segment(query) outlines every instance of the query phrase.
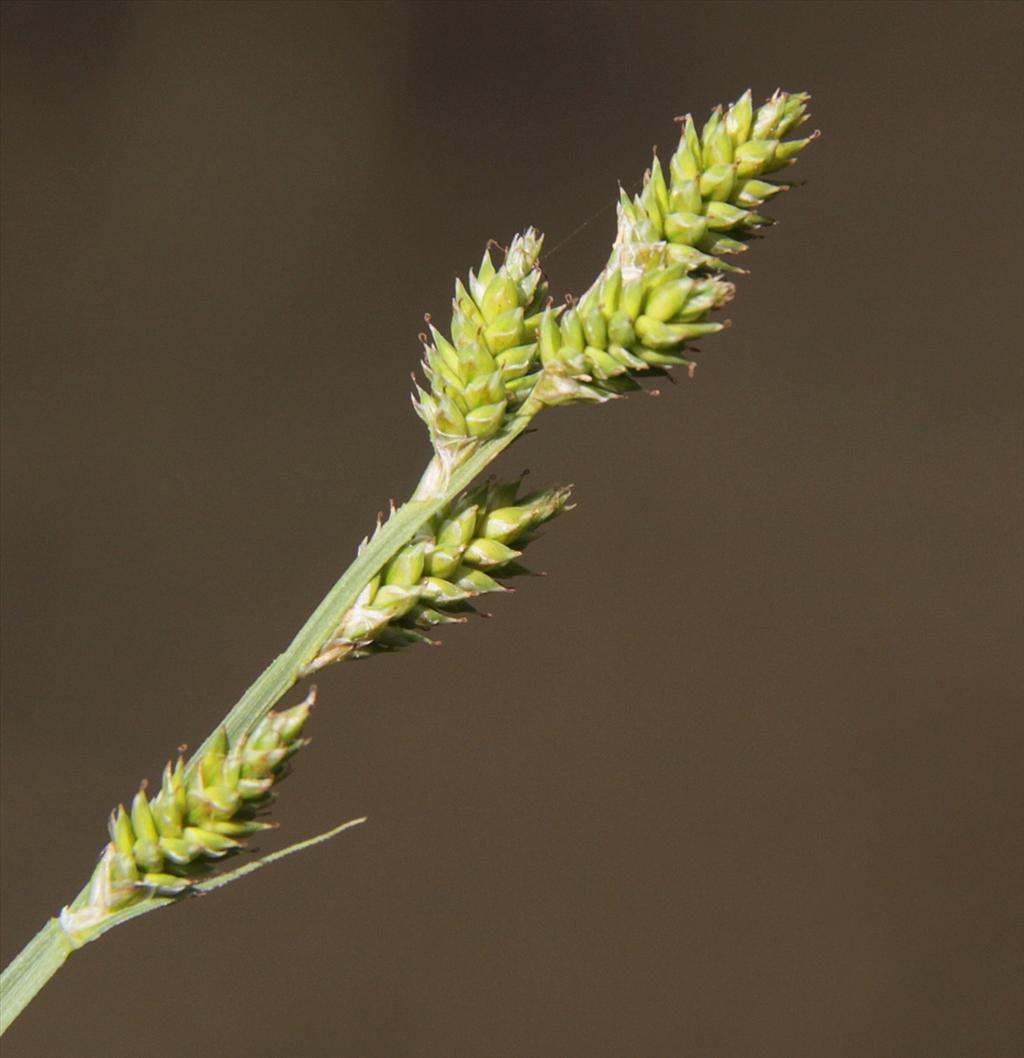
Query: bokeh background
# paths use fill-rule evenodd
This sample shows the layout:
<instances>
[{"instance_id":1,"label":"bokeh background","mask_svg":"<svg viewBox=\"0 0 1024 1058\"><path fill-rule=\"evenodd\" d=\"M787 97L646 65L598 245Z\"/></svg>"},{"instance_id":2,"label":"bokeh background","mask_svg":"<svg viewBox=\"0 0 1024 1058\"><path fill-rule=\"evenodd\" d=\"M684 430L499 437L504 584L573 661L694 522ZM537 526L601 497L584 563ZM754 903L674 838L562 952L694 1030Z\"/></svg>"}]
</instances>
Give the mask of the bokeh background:
<instances>
[{"instance_id":1,"label":"bokeh background","mask_svg":"<svg viewBox=\"0 0 1024 1058\"><path fill-rule=\"evenodd\" d=\"M274 847L366 813L369 824L207 899L140 920L77 954L5 1038L4 1058L218 1055L791 1058L998 1058L1022 1053L1022 795L1020 214L1022 7L1010 4L519 4L79 3L4 6L3 961L79 888L103 841L106 814L183 743L196 744L305 619L389 498L407 495L429 451L408 399L424 311L444 315L453 277L529 222L548 232L553 292L580 292L606 258L617 182L634 183L655 144L673 149L676 114L778 86L812 91L822 137L797 168L806 185L776 204L780 225L750 253L728 333L708 342L698 375L653 398L551 413L500 465L540 483L575 481L579 506L531 550L532 565L550 571L432 649L327 671L308 749L281 794Z\"/></svg>"}]
</instances>

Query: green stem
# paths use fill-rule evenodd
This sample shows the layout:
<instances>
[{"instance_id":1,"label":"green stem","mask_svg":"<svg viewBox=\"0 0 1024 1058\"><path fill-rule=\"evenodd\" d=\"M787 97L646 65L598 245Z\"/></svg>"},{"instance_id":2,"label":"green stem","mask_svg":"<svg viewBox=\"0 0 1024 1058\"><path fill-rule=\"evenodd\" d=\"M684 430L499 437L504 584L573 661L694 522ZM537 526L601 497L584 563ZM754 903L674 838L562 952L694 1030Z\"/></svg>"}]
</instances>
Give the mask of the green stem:
<instances>
[{"instance_id":1,"label":"green stem","mask_svg":"<svg viewBox=\"0 0 1024 1058\"><path fill-rule=\"evenodd\" d=\"M50 919L0 976L0 1036L60 968L73 950L74 946L57 919Z\"/></svg>"},{"instance_id":2,"label":"green stem","mask_svg":"<svg viewBox=\"0 0 1024 1058\"><path fill-rule=\"evenodd\" d=\"M436 458L428 466L413 498L398 508L365 547L320 603L283 653L276 658L248 689L222 722L231 744L253 728L302 677L304 668L317 654L336 629L365 586L395 554L411 540L429 519L466 487L507 447L527 428L532 417L520 415L511 419L496 436L476 446L451 474L437 475ZM190 773L208 749L215 730L192 756L187 767Z\"/></svg>"},{"instance_id":3,"label":"green stem","mask_svg":"<svg viewBox=\"0 0 1024 1058\"><path fill-rule=\"evenodd\" d=\"M132 905L108 916L87 932L70 936L59 919L51 919L0 976L0 1036L64 963L71 953L116 926L133 918L180 902L180 897L153 897L143 903ZM341 833L366 821L364 816L344 823L331 829L201 882L194 887L196 895L211 892L281 859L329 840Z\"/></svg>"},{"instance_id":4,"label":"green stem","mask_svg":"<svg viewBox=\"0 0 1024 1058\"><path fill-rule=\"evenodd\" d=\"M305 668L328 640L367 583L403 547L418 534L426 522L474 480L484 469L528 427L532 415L519 415L509 420L496 436L471 448L450 472L445 472L435 457L428 466L411 500L395 511L322 600L285 651L268 666L192 756L187 767L190 773L205 753L220 726L225 727L231 744L252 729L303 676ZM51 919L0 977L0 1035L53 976L76 946L57 920ZM111 926L172 903L176 899L153 899L131 907L82 937L81 944L95 939ZM87 902L88 883L74 903Z\"/></svg>"}]
</instances>

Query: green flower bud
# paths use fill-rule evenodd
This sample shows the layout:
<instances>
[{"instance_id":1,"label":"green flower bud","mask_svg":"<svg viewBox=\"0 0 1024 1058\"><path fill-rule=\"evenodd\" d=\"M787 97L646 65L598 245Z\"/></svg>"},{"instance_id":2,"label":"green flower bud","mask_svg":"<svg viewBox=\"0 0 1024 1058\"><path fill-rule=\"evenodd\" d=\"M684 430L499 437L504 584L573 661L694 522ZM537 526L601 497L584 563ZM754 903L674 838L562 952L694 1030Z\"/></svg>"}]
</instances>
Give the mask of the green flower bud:
<instances>
[{"instance_id":1,"label":"green flower bud","mask_svg":"<svg viewBox=\"0 0 1024 1058\"><path fill-rule=\"evenodd\" d=\"M464 416L454 402L448 395L444 395L438 403L434 424L438 433L445 436L454 437L464 437L469 433Z\"/></svg>"},{"instance_id":2,"label":"green flower bud","mask_svg":"<svg viewBox=\"0 0 1024 1058\"><path fill-rule=\"evenodd\" d=\"M638 205L652 226L653 231L657 232L661 225L663 210L649 179L645 183L643 189L636 199Z\"/></svg>"},{"instance_id":3,"label":"green flower bud","mask_svg":"<svg viewBox=\"0 0 1024 1058\"><path fill-rule=\"evenodd\" d=\"M126 852L120 852L114 842L110 847L113 853L109 864L111 888L116 904L120 906L130 900L133 894L133 890L140 877L138 866L135 862L130 849Z\"/></svg>"},{"instance_id":4,"label":"green flower bud","mask_svg":"<svg viewBox=\"0 0 1024 1058\"><path fill-rule=\"evenodd\" d=\"M518 287L514 280L507 275L498 273L489 283L480 305L480 311L486 323L491 323L504 313L518 307L520 295Z\"/></svg>"},{"instance_id":5,"label":"green flower bud","mask_svg":"<svg viewBox=\"0 0 1024 1058\"><path fill-rule=\"evenodd\" d=\"M111 817L109 825L110 836L118 854L131 856L134 842L134 836L128 814L124 806L119 804L117 811Z\"/></svg>"},{"instance_id":6,"label":"green flower bud","mask_svg":"<svg viewBox=\"0 0 1024 1058\"><path fill-rule=\"evenodd\" d=\"M723 323L703 323L669 324L660 322L647 316L641 316L637 321L637 333L644 345L656 350L665 350L674 348L686 341L723 330Z\"/></svg>"},{"instance_id":7,"label":"green flower bud","mask_svg":"<svg viewBox=\"0 0 1024 1058\"><path fill-rule=\"evenodd\" d=\"M601 278L599 290L599 307L602 314L607 318L611 318L619 308L623 280L621 272L618 268L613 268Z\"/></svg>"},{"instance_id":8,"label":"green flower bud","mask_svg":"<svg viewBox=\"0 0 1024 1058\"><path fill-rule=\"evenodd\" d=\"M479 375L489 375L497 369L497 363L494 357L484 345L477 341L471 341L463 345L459 350L461 379L463 383L469 383Z\"/></svg>"},{"instance_id":9,"label":"green flower bud","mask_svg":"<svg viewBox=\"0 0 1024 1058\"><path fill-rule=\"evenodd\" d=\"M707 220L708 228L714 231L725 231L746 225L751 227L760 218L746 210L727 202L714 201L709 203L707 209Z\"/></svg>"},{"instance_id":10,"label":"green flower bud","mask_svg":"<svg viewBox=\"0 0 1024 1058\"><path fill-rule=\"evenodd\" d=\"M777 94L758 109L754 118L751 135L754 140L772 139L778 131L782 119L784 115L785 97Z\"/></svg>"},{"instance_id":11,"label":"green flower bud","mask_svg":"<svg viewBox=\"0 0 1024 1058\"><path fill-rule=\"evenodd\" d=\"M525 336L524 321L524 311L521 307L517 307L500 315L485 329L484 336L487 346L491 353L495 355L520 344Z\"/></svg>"},{"instance_id":12,"label":"green flower bud","mask_svg":"<svg viewBox=\"0 0 1024 1058\"><path fill-rule=\"evenodd\" d=\"M781 191L787 190L786 185L775 185L768 182L756 179L748 179L739 185L734 195L734 201L739 205L745 207L759 207L768 199Z\"/></svg>"},{"instance_id":13,"label":"green flower bud","mask_svg":"<svg viewBox=\"0 0 1024 1058\"><path fill-rule=\"evenodd\" d=\"M512 380L520 378L528 372L533 365L537 357L537 343L515 346L498 354L496 359L501 371L501 377L506 383Z\"/></svg>"},{"instance_id":14,"label":"green flower bud","mask_svg":"<svg viewBox=\"0 0 1024 1058\"><path fill-rule=\"evenodd\" d=\"M420 588L418 580L415 584L405 585L386 585L380 589L374 599L373 609L388 615L389 621L407 612L418 601Z\"/></svg>"},{"instance_id":15,"label":"green flower bud","mask_svg":"<svg viewBox=\"0 0 1024 1058\"><path fill-rule=\"evenodd\" d=\"M478 522L483 511L513 504L518 496L522 482L523 476L504 482L497 481L491 482L479 491L479 499Z\"/></svg>"},{"instance_id":16,"label":"green flower bud","mask_svg":"<svg viewBox=\"0 0 1024 1058\"><path fill-rule=\"evenodd\" d=\"M541 371L535 371L506 383L506 391L510 405L514 402L518 404L531 394L533 387L540 381Z\"/></svg>"},{"instance_id":17,"label":"green flower bud","mask_svg":"<svg viewBox=\"0 0 1024 1058\"><path fill-rule=\"evenodd\" d=\"M496 273L496 271L489 250L484 252L479 269L475 274L471 269L469 275L469 287L474 301L479 304L489 283Z\"/></svg>"},{"instance_id":18,"label":"green flower bud","mask_svg":"<svg viewBox=\"0 0 1024 1058\"><path fill-rule=\"evenodd\" d=\"M716 280L704 280L695 286L693 293L684 306L673 318L672 322L687 323L698 321L706 312L724 305L730 300L734 292L734 288L731 284Z\"/></svg>"},{"instance_id":19,"label":"green flower bud","mask_svg":"<svg viewBox=\"0 0 1024 1058\"><path fill-rule=\"evenodd\" d=\"M200 846L190 839L184 836L179 838L163 838L160 843L165 856L171 863L183 866L196 862L202 853Z\"/></svg>"},{"instance_id":20,"label":"green flower bud","mask_svg":"<svg viewBox=\"0 0 1024 1058\"><path fill-rule=\"evenodd\" d=\"M621 309L632 322L640 314L645 292L645 282L643 276L628 280L624 283L621 298Z\"/></svg>"},{"instance_id":21,"label":"green flower bud","mask_svg":"<svg viewBox=\"0 0 1024 1058\"><path fill-rule=\"evenodd\" d=\"M500 427L503 421L506 405L506 401L502 401L478 407L467 413L465 420L468 434L473 437L484 438L492 436Z\"/></svg>"},{"instance_id":22,"label":"green flower bud","mask_svg":"<svg viewBox=\"0 0 1024 1058\"><path fill-rule=\"evenodd\" d=\"M777 171L790 165L798 153L817 138L816 134L801 140L782 142L777 149L771 166L764 171L768 172Z\"/></svg>"},{"instance_id":23,"label":"green flower bud","mask_svg":"<svg viewBox=\"0 0 1024 1058\"><path fill-rule=\"evenodd\" d=\"M701 178L690 178L673 185L670 195L669 206L669 212L676 213L693 213L698 215L702 212L704 203L701 189L702 185Z\"/></svg>"},{"instance_id":24,"label":"green flower bud","mask_svg":"<svg viewBox=\"0 0 1024 1058\"><path fill-rule=\"evenodd\" d=\"M659 160L656 155L652 162L647 183L647 189L653 197L656 205L663 214L668 208L669 193L662 168Z\"/></svg>"},{"instance_id":25,"label":"green flower bud","mask_svg":"<svg viewBox=\"0 0 1024 1058\"><path fill-rule=\"evenodd\" d=\"M433 342L433 348L427 351L431 354L436 369L445 368L449 371L449 377L457 381L461 376L461 364L459 355L456 349L432 324L429 329Z\"/></svg>"},{"instance_id":26,"label":"green flower bud","mask_svg":"<svg viewBox=\"0 0 1024 1058\"><path fill-rule=\"evenodd\" d=\"M747 248L746 244L720 232L709 230L706 236L699 241L698 247L705 252L714 255L736 254L746 252Z\"/></svg>"},{"instance_id":27,"label":"green flower bud","mask_svg":"<svg viewBox=\"0 0 1024 1058\"><path fill-rule=\"evenodd\" d=\"M735 154L737 166L735 171L740 179L745 179L759 176L767 171L773 160L780 142L776 140L753 140L738 147Z\"/></svg>"},{"instance_id":28,"label":"green flower bud","mask_svg":"<svg viewBox=\"0 0 1024 1058\"><path fill-rule=\"evenodd\" d=\"M560 323L560 329L562 340L561 344L575 350L582 350L587 343L583 327L578 314L574 308L570 308L563 316Z\"/></svg>"},{"instance_id":29,"label":"green flower bud","mask_svg":"<svg viewBox=\"0 0 1024 1058\"><path fill-rule=\"evenodd\" d=\"M630 318L624 311L617 311L610 319L608 323L608 334L611 343L623 346L631 346L636 340L636 333Z\"/></svg>"},{"instance_id":30,"label":"green flower bud","mask_svg":"<svg viewBox=\"0 0 1024 1058\"><path fill-rule=\"evenodd\" d=\"M561 345L561 335L554 312L547 311L543 316L539 331L539 349L541 361L545 366L558 362Z\"/></svg>"},{"instance_id":31,"label":"green flower bud","mask_svg":"<svg viewBox=\"0 0 1024 1058\"><path fill-rule=\"evenodd\" d=\"M608 342L607 321L600 309L595 306L581 316L586 345L600 349L605 348Z\"/></svg>"},{"instance_id":32,"label":"green flower bud","mask_svg":"<svg viewBox=\"0 0 1024 1058\"><path fill-rule=\"evenodd\" d=\"M666 245L666 257L674 263L681 263L690 271L702 271L710 273L733 272L741 272L738 268L699 250L692 246L673 242Z\"/></svg>"},{"instance_id":33,"label":"green flower bud","mask_svg":"<svg viewBox=\"0 0 1024 1058\"><path fill-rule=\"evenodd\" d=\"M733 193L737 175L737 165L730 163L721 163L710 167L700 176L699 188L702 199L708 201L727 201Z\"/></svg>"},{"instance_id":34,"label":"green flower bud","mask_svg":"<svg viewBox=\"0 0 1024 1058\"><path fill-rule=\"evenodd\" d=\"M406 620L417 627L428 628L444 624L465 623L466 617L444 612L428 606L418 605L407 616Z\"/></svg>"},{"instance_id":35,"label":"green flower bud","mask_svg":"<svg viewBox=\"0 0 1024 1058\"><path fill-rule=\"evenodd\" d=\"M660 367L671 367L689 365L692 361L684 357L659 351L642 346L637 346L633 349L649 366Z\"/></svg>"},{"instance_id":36,"label":"green flower bud","mask_svg":"<svg viewBox=\"0 0 1024 1058\"><path fill-rule=\"evenodd\" d=\"M158 896L179 896L191 888L191 880L187 878L180 878L175 875L162 873L157 871L150 871L142 876L139 882L140 886Z\"/></svg>"},{"instance_id":37,"label":"green flower bud","mask_svg":"<svg viewBox=\"0 0 1024 1058\"><path fill-rule=\"evenodd\" d=\"M159 832L148 801L145 795L144 789L140 789L133 800L131 811L131 828L134 836L139 840L155 843L159 838Z\"/></svg>"},{"instance_id":38,"label":"green flower bud","mask_svg":"<svg viewBox=\"0 0 1024 1058\"><path fill-rule=\"evenodd\" d=\"M203 855L213 858L220 858L230 851L236 850L241 847L241 843L231 837L198 827L188 827L185 831L185 840L194 842Z\"/></svg>"},{"instance_id":39,"label":"green flower bud","mask_svg":"<svg viewBox=\"0 0 1024 1058\"><path fill-rule=\"evenodd\" d=\"M621 375L627 370L627 365L605 350L589 346L583 351L587 361L588 372L598 379L604 380Z\"/></svg>"},{"instance_id":40,"label":"green flower bud","mask_svg":"<svg viewBox=\"0 0 1024 1058\"><path fill-rule=\"evenodd\" d=\"M483 520L482 529L482 535L502 543L510 543L522 532L533 524L533 512L528 507L516 506L510 506L488 512Z\"/></svg>"},{"instance_id":41,"label":"green flower bud","mask_svg":"<svg viewBox=\"0 0 1024 1058\"><path fill-rule=\"evenodd\" d=\"M647 297L644 308L644 316L663 322L669 321L681 311L694 287L694 280L688 278L661 285L652 291Z\"/></svg>"},{"instance_id":42,"label":"green flower bud","mask_svg":"<svg viewBox=\"0 0 1024 1058\"><path fill-rule=\"evenodd\" d=\"M686 142L684 133L684 139L670 161L670 174L673 185L681 184L686 181L698 178L701 172L699 147L695 152L694 145ZM692 127L692 119L688 119L691 129Z\"/></svg>"},{"instance_id":43,"label":"green flower bud","mask_svg":"<svg viewBox=\"0 0 1024 1058\"><path fill-rule=\"evenodd\" d=\"M247 836L264 830L273 829L274 825L253 820L224 820L208 819L203 822L203 829L214 833L237 838ZM273 779L269 779L265 782L272 783Z\"/></svg>"},{"instance_id":44,"label":"green flower bud","mask_svg":"<svg viewBox=\"0 0 1024 1058\"><path fill-rule=\"evenodd\" d=\"M437 544L446 547L461 547L466 545L472 540L476 526L479 509L478 505L474 503L463 507L456 512L444 518L441 522L436 536Z\"/></svg>"},{"instance_id":45,"label":"green flower bud","mask_svg":"<svg viewBox=\"0 0 1024 1058\"><path fill-rule=\"evenodd\" d=\"M703 161L709 169L718 164L728 164L733 162L734 156L734 146L733 141L724 125L718 123L710 134L703 137Z\"/></svg>"},{"instance_id":46,"label":"green flower bud","mask_svg":"<svg viewBox=\"0 0 1024 1058\"><path fill-rule=\"evenodd\" d=\"M608 353L619 363L628 369L635 370L644 370L647 366L644 361L634 355L625 346L612 343L608 348ZM635 344L636 340L636 336L631 327L631 336L629 340L629 345Z\"/></svg>"},{"instance_id":47,"label":"green flower bud","mask_svg":"<svg viewBox=\"0 0 1024 1058\"><path fill-rule=\"evenodd\" d=\"M208 818L229 819L240 810L240 797L236 790L225 786L215 786L197 785L188 791L189 810L186 818L189 823L194 824Z\"/></svg>"},{"instance_id":48,"label":"green flower bud","mask_svg":"<svg viewBox=\"0 0 1024 1058\"><path fill-rule=\"evenodd\" d=\"M753 121L752 97L749 88L727 111L725 117L725 128L735 144L744 144L749 138Z\"/></svg>"},{"instance_id":49,"label":"green flower bud","mask_svg":"<svg viewBox=\"0 0 1024 1058\"><path fill-rule=\"evenodd\" d=\"M228 742L226 732L222 726L215 733L210 746L199 765L200 771L205 781L212 782L218 777L228 750Z\"/></svg>"},{"instance_id":50,"label":"green flower bud","mask_svg":"<svg viewBox=\"0 0 1024 1058\"><path fill-rule=\"evenodd\" d=\"M192 884L191 880L164 873L150 872L142 876L139 884L159 896L175 896L180 895L188 890Z\"/></svg>"},{"instance_id":51,"label":"green flower bud","mask_svg":"<svg viewBox=\"0 0 1024 1058\"><path fill-rule=\"evenodd\" d=\"M238 780L237 789L240 796L247 802L257 803L263 800L269 792L274 782L273 777L257 778L250 776L243 776Z\"/></svg>"},{"instance_id":52,"label":"green flower bud","mask_svg":"<svg viewBox=\"0 0 1024 1058\"><path fill-rule=\"evenodd\" d=\"M579 402L601 403L610 399L610 394L604 390L585 384L573 377L567 365L563 365L561 370L545 370L530 393L530 399L540 405L554 406ZM578 356L583 357L582 350Z\"/></svg>"},{"instance_id":53,"label":"green flower bud","mask_svg":"<svg viewBox=\"0 0 1024 1058\"><path fill-rule=\"evenodd\" d=\"M504 400L505 389L500 370L496 370L488 374L480 375L467 385L463 391L462 397L467 410L473 409L485 404L499 403Z\"/></svg>"},{"instance_id":54,"label":"green flower bud","mask_svg":"<svg viewBox=\"0 0 1024 1058\"><path fill-rule=\"evenodd\" d=\"M298 705L284 711L270 714L271 725L277 736L285 746L296 745L312 710L312 699L308 698Z\"/></svg>"},{"instance_id":55,"label":"green flower bud","mask_svg":"<svg viewBox=\"0 0 1024 1058\"><path fill-rule=\"evenodd\" d=\"M421 540L408 545L399 552L386 566L383 573L383 581L386 585L409 586L417 584L423 572L424 558L427 548L426 542Z\"/></svg>"},{"instance_id":56,"label":"green flower bud","mask_svg":"<svg viewBox=\"0 0 1024 1058\"><path fill-rule=\"evenodd\" d=\"M184 816L165 801L158 798L151 803L151 810L162 840L167 837L177 837L182 834L184 825Z\"/></svg>"},{"instance_id":57,"label":"green flower bud","mask_svg":"<svg viewBox=\"0 0 1024 1058\"><path fill-rule=\"evenodd\" d=\"M461 602L468 598L471 593L459 587L451 581L437 577L429 577L424 580L421 589L421 598L437 605L447 605Z\"/></svg>"},{"instance_id":58,"label":"green flower bud","mask_svg":"<svg viewBox=\"0 0 1024 1058\"><path fill-rule=\"evenodd\" d=\"M517 551L494 539L478 538L467 549L464 555L464 561L468 564L486 570L502 566L520 556L522 552Z\"/></svg>"},{"instance_id":59,"label":"green flower bud","mask_svg":"<svg viewBox=\"0 0 1024 1058\"><path fill-rule=\"evenodd\" d=\"M161 871L164 865L164 855L157 841L144 840L140 838L134 842L132 850L132 857L136 864L144 871Z\"/></svg>"},{"instance_id":60,"label":"green flower bud","mask_svg":"<svg viewBox=\"0 0 1024 1058\"><path fill-rule=\"evenodd\" d=\"M457 571L455 583L471 595L476 595L494 592L504 592L509 590L481 570L463 566Z\"/></svg>"},{"instance_id":61,"label":"green flower bud","mask_svg":"<svg viewBox=\"0 0 1024 1058\"><path fill-rule=\"evenodd\" d=\"M707 230L707 221L705 217L696 213L683 213L670 213L666 218L665 225L666 235L670 240L688 245L697 245L704 236Z\"/></svg>"}]
</instances>

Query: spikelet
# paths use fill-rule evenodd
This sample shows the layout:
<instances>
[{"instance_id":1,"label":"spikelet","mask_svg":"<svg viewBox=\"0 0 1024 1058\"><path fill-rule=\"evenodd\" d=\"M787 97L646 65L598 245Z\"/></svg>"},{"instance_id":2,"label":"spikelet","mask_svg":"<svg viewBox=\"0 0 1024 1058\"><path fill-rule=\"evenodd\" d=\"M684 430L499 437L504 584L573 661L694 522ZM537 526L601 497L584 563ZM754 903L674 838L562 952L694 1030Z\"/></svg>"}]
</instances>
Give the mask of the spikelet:
<instances>
[{"instance_id":1,"label":"spikelet","mask_svg":"<svg viewBox=\"0 0 1024 1058\"><path fill-rule=\"evenodd\" d=\"M86 889L74 904L62 912L62 921L71 936L96 924L108 915L154 895L175 896L188 892L195 876L243 847L245 837L273 826L256 818L257 812L272 800L271 788L290 757L308 742L300 736L316 697L312 691L302 703L286 711L268 713L251 732L231 745L222 726L204 755L189 775L183 757L165 767L159 792L148 799L144 783L127 809L122 803L109 819L109 841Z\"/></svg>"},{"instance_id":2,"label":"spikelet","mask_svg":"<svg viewBox=\"0 0 1024 1058\"><path fill-rule=\"evenodd\" d=\"M370 581L316 657L305 667L304 676L343 658L358 658L420 642L431 642L427 633L437 625L462 622L474 611L471 601L484 594L509 590L496 577L505 579L527 572L517 561L527 543L535 536L539 526L567 508L570 490L562 487L519 498L521 479L506 484L489 483L460 495L443 510Z\"/></svg>"},{"instance_id":3,"label":"spikelet","mask_svg":"<svg viewBox=\"0 0 1024 1058\"><path fill-rule=\"evenodd\" d=\"M488 439L500 429L509 410L532 386L531 372L536 368L536 333L548 288L537 262L543 240L532 228L514 239L501 266L496 268L488 249L477 271L469 273L468 286L457 279L449 339L431 324L429 336L424 335L424 373L429 384L429 393L418 387L414 407L428 426L435 449L449 465L477 442Z\"/></svg>"},{"instance_id":4,"label":"spikelet","mask_svg":"<svg viewBox=\"0 0 1024 1058\"><path fill-rule=\"evenodd\" d=\"M609 265L628 265L632 246L664 242L668 264L680 263L709 273L740 271L720 258L745 251L749 239L772 221L755 211L770 198L788 187L763 178L790 166L800 152L818 135L786 141L782 138L807 120L808 94L776 92L764 105L754 111L749 90L728 108L716 107L699 134L692 116L683 118L680 142L668 165L668 180L656 156L645 176L642 191L632 200L622 194L619 209L619 232Z\"/></svg>"},{"instance_id":5,"label":"spikelet","mask_svg":"<svg viewBox=\"0 0 1024 1058\"><path fill-rule=\"evenodd\" d=\"M620 195L617 235L607 267L581 299L556 307L544 303L548 287L537 263L543 238L532 228L514 240L502 265L496 269L488 251L468 287L457 281L450 341L431 326L431 340L425 339L424 370L431 392L417 388L416 409L427 425L444 475L478 442L493 436L512 415L532 416L545 406L576 402L602 402L638 388L637 375L663 373L675 366L693 367L691 342L722 330L725 324L709 317L732 299L735 288L721 274L744 272L721 258L745 251L749 240L772 222L756 210L787 186L765 178L789 166L818 133L802 139L783 138L806 121L808 94L777 92L755 111L749 90L728 108L716 107L700 133L691 115L682 119L681 139L665 173L656 155L638 196Z\"/></svg>"},{"instance_id":6,"label":"spikelet","mask_svg":"<svg viewBox=\"0 0 1024 1058\"><path fill-rule=\"evenodd\" d=\"M531 414L542 406L581 401L601 402L638 388L637 375L662 373L675 366L693 367L691 342L722 330L725 324L709 317L732 299L735 287L720 274L742 272L721 258L745 250L748 241L772 222L755 210L785 187L764 178L788 166L816 136L787 141L782 138L805 121L808 95L777 92L755 112L749 91L727 109L717 108L699 135L691 116L683 119L680 145L670 161L667 178L656 156L639 193L633 200L623 193L618 208L618 233L608 265L582 299L563 310L546 309L539 324L538 347L543 373L520 413Z\"/></svg>"}]
</instances>

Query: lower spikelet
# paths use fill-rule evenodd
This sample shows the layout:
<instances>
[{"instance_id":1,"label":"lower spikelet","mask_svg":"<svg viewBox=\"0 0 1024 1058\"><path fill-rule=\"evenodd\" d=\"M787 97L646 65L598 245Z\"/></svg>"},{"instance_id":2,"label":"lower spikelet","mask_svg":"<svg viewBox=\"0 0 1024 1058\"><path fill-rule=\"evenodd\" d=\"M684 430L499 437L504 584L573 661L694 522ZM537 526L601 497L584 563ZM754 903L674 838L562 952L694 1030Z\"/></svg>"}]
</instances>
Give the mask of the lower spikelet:
<instances>
[{"instance_id":1,"label":"lower spikelet","mask_svg":"<svg viewBox=\"0 0 1024 1058\"><path fill-rule=\"evenodd\" d=\"M204 755L189 773L182 757L165 768L158 794L148 799L144 782L128 809L122 804L111 815L109 826L110 839L87 887L75 903L62 911L61 920L67 932L72 936L101 922L105 917L153 895L174 896L188 892L194 876L243 847L245 837L274 826L255 817L272 800L271 787L282 775L287 760L308 742L300 736L316 697L313 690L302 703L286 711L268 713L249 734L231 744L222 726Z\"/></svg>"}]
</instances>

